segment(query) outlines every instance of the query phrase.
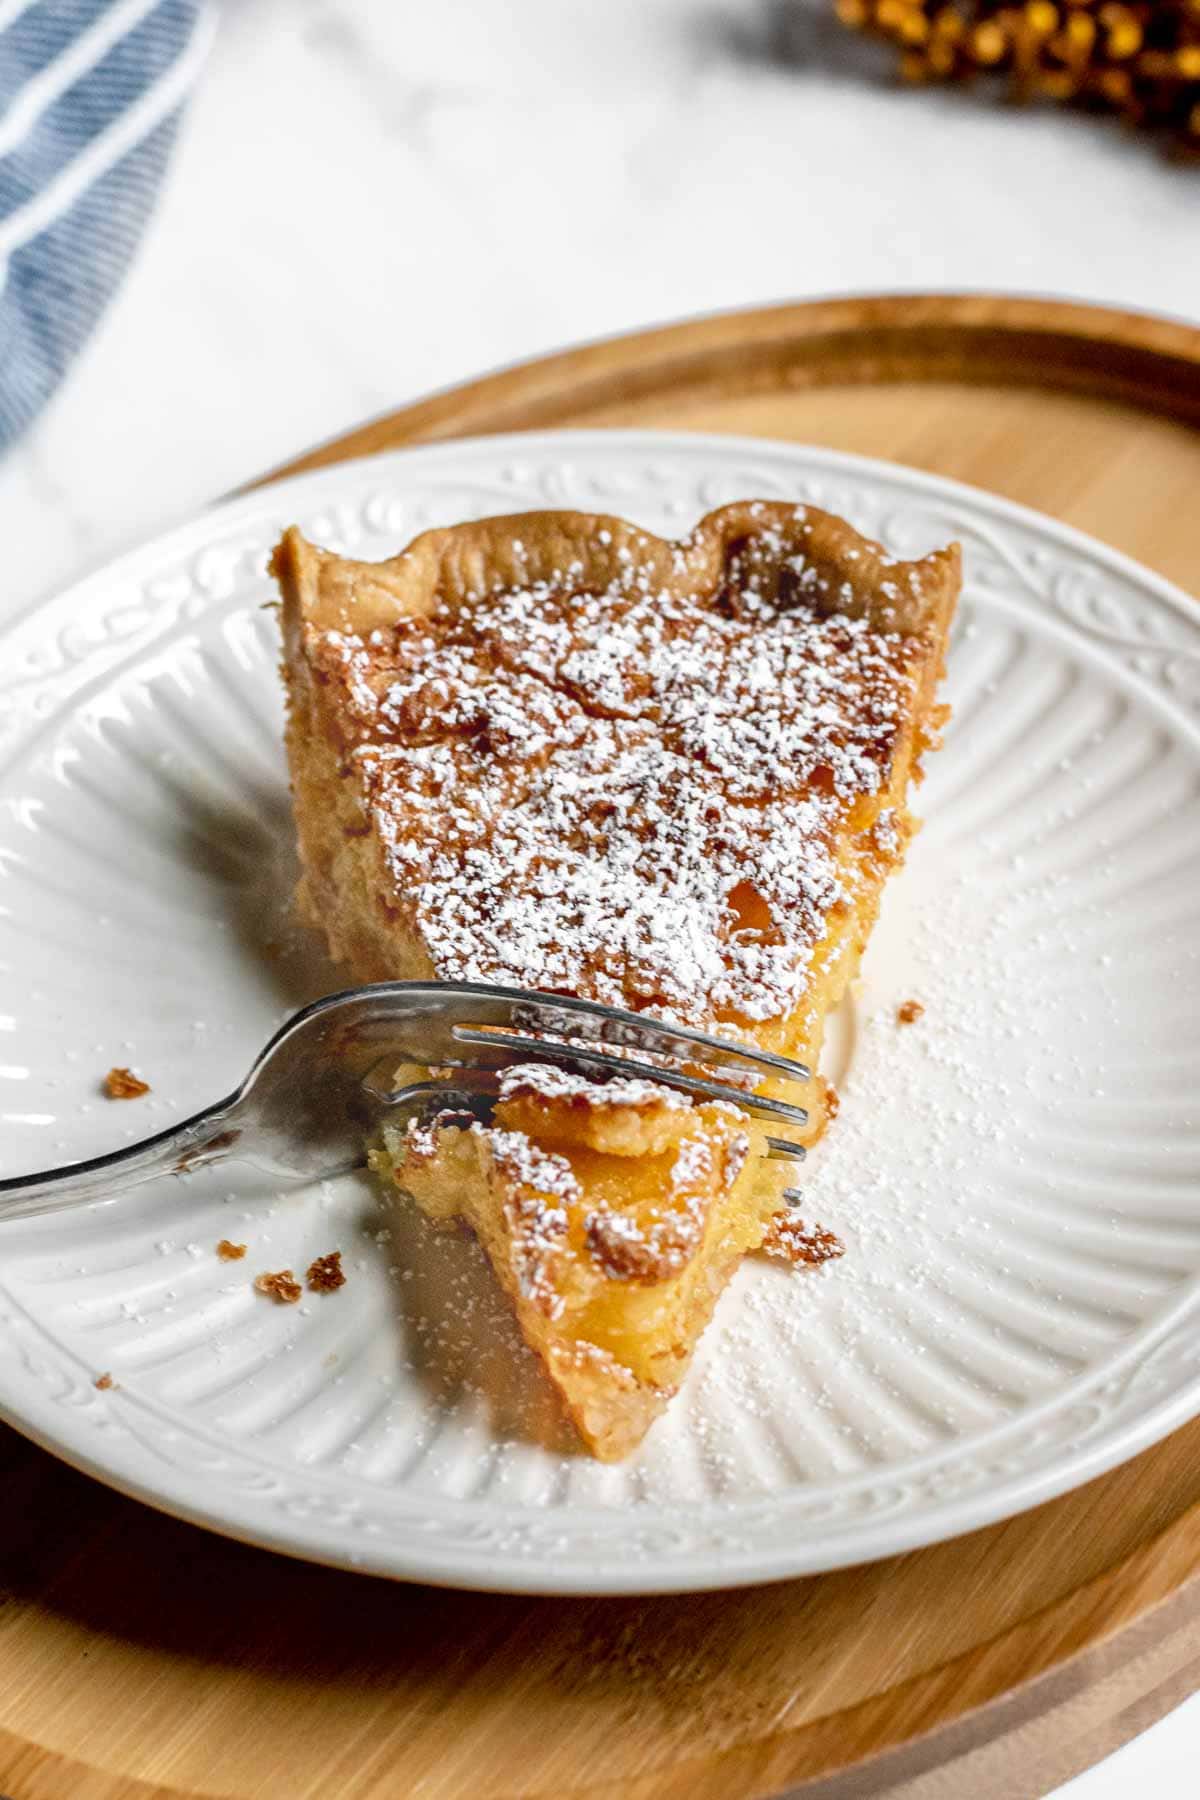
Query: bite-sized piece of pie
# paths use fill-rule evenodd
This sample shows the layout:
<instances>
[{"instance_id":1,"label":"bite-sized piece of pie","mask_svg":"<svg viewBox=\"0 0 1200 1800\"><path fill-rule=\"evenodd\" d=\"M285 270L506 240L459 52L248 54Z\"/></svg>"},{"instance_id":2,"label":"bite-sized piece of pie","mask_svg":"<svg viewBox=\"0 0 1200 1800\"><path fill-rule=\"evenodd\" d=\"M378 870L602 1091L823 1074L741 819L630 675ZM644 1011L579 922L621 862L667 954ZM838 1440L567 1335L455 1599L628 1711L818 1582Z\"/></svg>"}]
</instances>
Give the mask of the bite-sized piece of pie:
<instances>
[{"instance_id":1,"label":"bite-sized piece of pie","mask_svg":"<svg viewBox=\"0 0 1200 1800\"><path fill-rule=\"evenodd\" d=\"M780 1202L788 1165L765 1161L765 1139L743 1112L727 1103L693 1105L672 1089L643 1080L617 1079L599 1084L549 1065L522 1065L505 1071L491 1122L485 1127L468 1115L448 1113L403 1132L387 1128L373 1165L414 1197L427 1216L438 1222L463 1218L474 1229L515 1308L524 1338L540 1356L588 1448L603 1460L619 1459L633 1449L676 1389L721 1291L743 1256L759 1246Z\"/></svg>"},{"instance_id":2,"label":"bite-sized piece of pie","mask_svg":"<svg viewBox=\"0 0 1200 1800\"><path fill-rule=\"evenodd\" d=\"M905 795L942 720L934 697L960 577L957 546L905 563L817 509L749 500L712 512L685 541L665 542L617 519L566 513L529 514L428 532L388 563L352 563L287 532L273 560L282 594L288 735L306 914L360 980L438 977L577 995L752 1041L816 1067L825 1020L853 975L877 913L880 891L914 830ZM787 1178L755 1123L722 1105L692 1105L656 1083L591 1082L533 1067L510 1074L489 1125L454 1114L390 1137L376 1162L432 1216L470 1221L591 1450L604 1458L626 1454L675 1390L722 1286L747 1250L823 1244L794 1227L772 1229ZM827 1119L818 1079L804 1093L812 1142Z\"/></svg>"}]
</instances>

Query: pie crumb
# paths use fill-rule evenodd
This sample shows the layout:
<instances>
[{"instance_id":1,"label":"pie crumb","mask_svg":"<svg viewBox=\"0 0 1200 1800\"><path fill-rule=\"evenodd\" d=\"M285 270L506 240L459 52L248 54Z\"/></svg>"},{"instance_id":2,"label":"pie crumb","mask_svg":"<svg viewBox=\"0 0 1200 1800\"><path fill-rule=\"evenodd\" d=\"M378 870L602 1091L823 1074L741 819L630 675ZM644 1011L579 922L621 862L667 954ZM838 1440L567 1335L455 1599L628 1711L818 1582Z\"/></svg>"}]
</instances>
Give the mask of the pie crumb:
<instances>
[{"instance_id":1,"label":"pie crumb","mask_svg":"<svg viewBox=\"0 0 1200 1800\"><path fill-rule=\"evenodd\" d=\"M126 1100L139 1097L151 1091L148 1083L141 1079L128 1068L114 1067L108 1071L103 1083L104 1089L109 1098Z\"/></svg>"},{"instance_id":2,"label":"pie crumb","mask_svg":"<svg viewBox=\"0 0 1200 1800\"><path fill-rule=\"evenodd\" d=\"M216 1254L221 1260L228 1261L239 1260L245 1256L248 1245L235 1243L223 1237L216 1245Z\"/></svg>"},{"instance_id":3,"label":"pie crumb","mask_svg":"<svg viewBox=\"0 0 1200 1800\"><path fill-rule=\"evenodd\" d=\"M110 1372L104 1372L96 1377L93 1384L96 1389L104 1391L113 1389L116 1385Z\"/></svg>"},{"instance_id":4,"label":"pie crumb","mask_svg":"<svg viewBox=\"0 0 1200 1800\"><path fill-rule=\"evenodd\" d=\"M341 1253L335 1250L314 1260L310 1265L306 1273L306 1281L310 1290L317 1293L334 1291L345 1284L346 1277L341 1266Z\"/></svg>"},{"instance_id":5,"label":"pie crumb","mask_svg":"<svg viewBox=\"0 0 1200 1800\"><path fill-rule=\"evenodd\" d=\"M293 1304L299 1301L302 1295L302 1287L295 1279L291 1268L279 1271L260 1274L254 1281L254 1288L258 1292L280 1304Z\"/></svg>"},{"instance_id":6,"label":"pie crumb","mask_svg":"<svg viewBox=\"0 0 1200 1800\"><path fill-rule=\"evenodd\" d=\"M827 1121L832 1122L839 1115L841 1102L839 1093L832 1083L825 1081L824 1086Z\"/></svg>"},{"instance_id":7,"label":"pie crumb","mask_svg":"<svg viewBox=\"0 0 1200 1800\"><path fill-rule=\"evenodd\" d=\"M923 1015L925 1010L923 1004L914 999L908 999L897 1008L896 1018L898 1025L908 1025L916 1023Z\"/></svg>"},{"instance_id":8,"label":"pie crumb","mask_svg":"<svg viewBox=\"0 0 1200 1800\"><path fill-rule=\"evenodd\" d=\"M843 1256L845 1249L843 1242L833 1233L817 1225L807 1230L803 1222L785 1210L773 1215L761 1248L770 1256L799 1265L816 1265Z\"/></svg>"}]
</instances>

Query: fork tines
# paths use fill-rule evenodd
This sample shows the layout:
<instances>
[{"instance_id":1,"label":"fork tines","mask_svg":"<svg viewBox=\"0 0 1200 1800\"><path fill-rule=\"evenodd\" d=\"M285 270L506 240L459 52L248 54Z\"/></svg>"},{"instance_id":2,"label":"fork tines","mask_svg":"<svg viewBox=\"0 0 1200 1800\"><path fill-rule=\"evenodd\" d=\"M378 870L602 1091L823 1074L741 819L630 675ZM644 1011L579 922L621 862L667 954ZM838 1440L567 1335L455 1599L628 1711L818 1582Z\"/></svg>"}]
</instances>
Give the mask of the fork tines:
<instances>
[{"instance_id":1,"label":"fork tines","mask_svg":"<svg viewBox=\"0 0 1200 1800\"><path fill-rule=\"evenodd\" d=\"M650 1080L700 1099L731 1101L753 1115L800 1125L807 1124L807 1110L787 1102L747 1092L741 1087L708 1080L669 1068L573 1043L520 1035L500 1029L476 1031L460 1027L455 1030L456 1041L502 1051L507 1061L531 1060L556 1062L584 1074L592 1072Z\"/></svg>"},{"instance_id":2,"label":"fork tines","mask_svg":"<svg viewBox=\"0 0 1200 1800\"><path fill-rule=\"evenodd\" d=\"M517 990L478 988L479 998L492 997L490 1012L500 1015L478 1021L538 1034L547 1033L566 1040L594 1041L623 1048L634 1048L672 1059L705 1064L728 1076L744 1070L761 1078L773 1072L795 1081L809 1081L812 1072L804 1065L764 1049L688 1027L571 996L533 995Z\"/></svg>"},{"instance_id":3,"label":"fork tines","mask_svg":"<svg viewBox=\"0 0 1200 1800\"><path fill-rule=\"evenodd\" d=\"M470 984L454 984L454 1016L449 1030L455 1046L476 1052L455 1058L443 1081L417 1083L388 1095L390 1104L425 1109L464 1097L476 1112L498 1091L498 1070L526 1060L551 1063L583 1076L622 1076L649 1080L698 1100L730 1102L752 1116L782 1127L802 1127L808 1120L807 1110L791 1102L750 1091L750 1083L782 1075L794 1083L810 1080L810 1071L802 1064L754 1046L585 1000ZM772 1135L767 1139L771 1155L803 1159L804 1148L785 1137ZM689 1072L698 1065L706 1075Z\"/></svg>"}]
</instances>

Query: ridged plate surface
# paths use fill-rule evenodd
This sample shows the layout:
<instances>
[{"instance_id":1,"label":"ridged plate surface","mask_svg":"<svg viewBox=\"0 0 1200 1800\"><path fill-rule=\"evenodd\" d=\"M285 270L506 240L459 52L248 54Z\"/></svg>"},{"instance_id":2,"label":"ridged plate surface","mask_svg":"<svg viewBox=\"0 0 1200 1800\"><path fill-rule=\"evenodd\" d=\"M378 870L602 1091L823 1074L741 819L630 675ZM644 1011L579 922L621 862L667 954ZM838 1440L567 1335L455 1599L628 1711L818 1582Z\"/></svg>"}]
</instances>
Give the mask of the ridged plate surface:
<instances>
[{"instance_id":1,"label":"ridged plate surface","mask_svg":"<svg viewBox=\"0 0 1200 1800\"><path fill-rule=\"evenodd\" d=\"M360 556L389 554L425 525L545 505L616 511L671 534L733 497L780 496L829 506L904 555L962 539L967 589L949 666L954 721L919 799L928 825L887 898L858 992L837 1021L829 1054L842 1114L805 1175L806 1213L847 1240L846 1258L806 1276L752 1260L725 1295L684 1391L632 1461L605 1468L575 1452L470 1240L434 1238L402 1210L385 1216L365 1181L282 1192L234 1163L82 1212L0 1229L0 1412L16 1426L107 1481L204 1524L306 1557L446 1583L563 1592L714 1587L814 1571L923 1544L1019 1511L1123 1460L1200 1409L1200 1006L1200 614L1162 581L1073 532L995 498L897 467L762 441L614 432L496 438L390 455L305 476L224 505L43 607L0 642L0 1102L5 1174L94 1153L161 1126L230 1088L278 1021L340 980L288 918L293 863L267 550L284 523ZM341 1292L281 1308L254 1294L251 1277L336 1249L350 1276ZM103 1099L98 1081L114 1063L141 1069L154 1091L129 1104ZM249 1244L243 1263L216 1258L221 1237ZM910 997L926 1008L914 1026L895 1021Z\"/></svg>"}]
</instances>

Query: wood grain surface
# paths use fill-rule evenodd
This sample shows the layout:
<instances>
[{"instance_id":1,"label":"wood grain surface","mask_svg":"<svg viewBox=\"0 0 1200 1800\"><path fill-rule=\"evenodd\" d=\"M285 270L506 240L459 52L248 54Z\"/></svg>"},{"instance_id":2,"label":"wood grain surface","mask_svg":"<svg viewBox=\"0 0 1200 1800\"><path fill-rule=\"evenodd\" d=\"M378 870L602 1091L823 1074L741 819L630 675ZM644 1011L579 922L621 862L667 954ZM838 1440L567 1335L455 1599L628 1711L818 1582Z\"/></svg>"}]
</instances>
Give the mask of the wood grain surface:
<instances>
[{"instance_id":1,"label":"wood grain surface","mask_svg":"<svg viewBox=\"0 0 1200 1800\"><path fill-rule=\"evenodd\" d=\"M798 1792L810 1800L1030 1800L1113 1749L1200 1684L1200 1420L1117 1472L1016 1520L929 1550L831 1576L721 1595L633 1600L526 1600L386 1584L288 1561L209 1536L132 1503L63 1467L12 1433L0 1434L0 1792L11 1800L127 1800L190 1796L459 1800L728 1800ZM708 319L577 350L434 397L302 458L296 469L438 436L548 426L631 424L756 433L878 454L989 487L1090 530L1192 589L1200 589L1200 334L1178 324L1074 306L976 296L847 300Z\"/></svg>"}]
</instances>

